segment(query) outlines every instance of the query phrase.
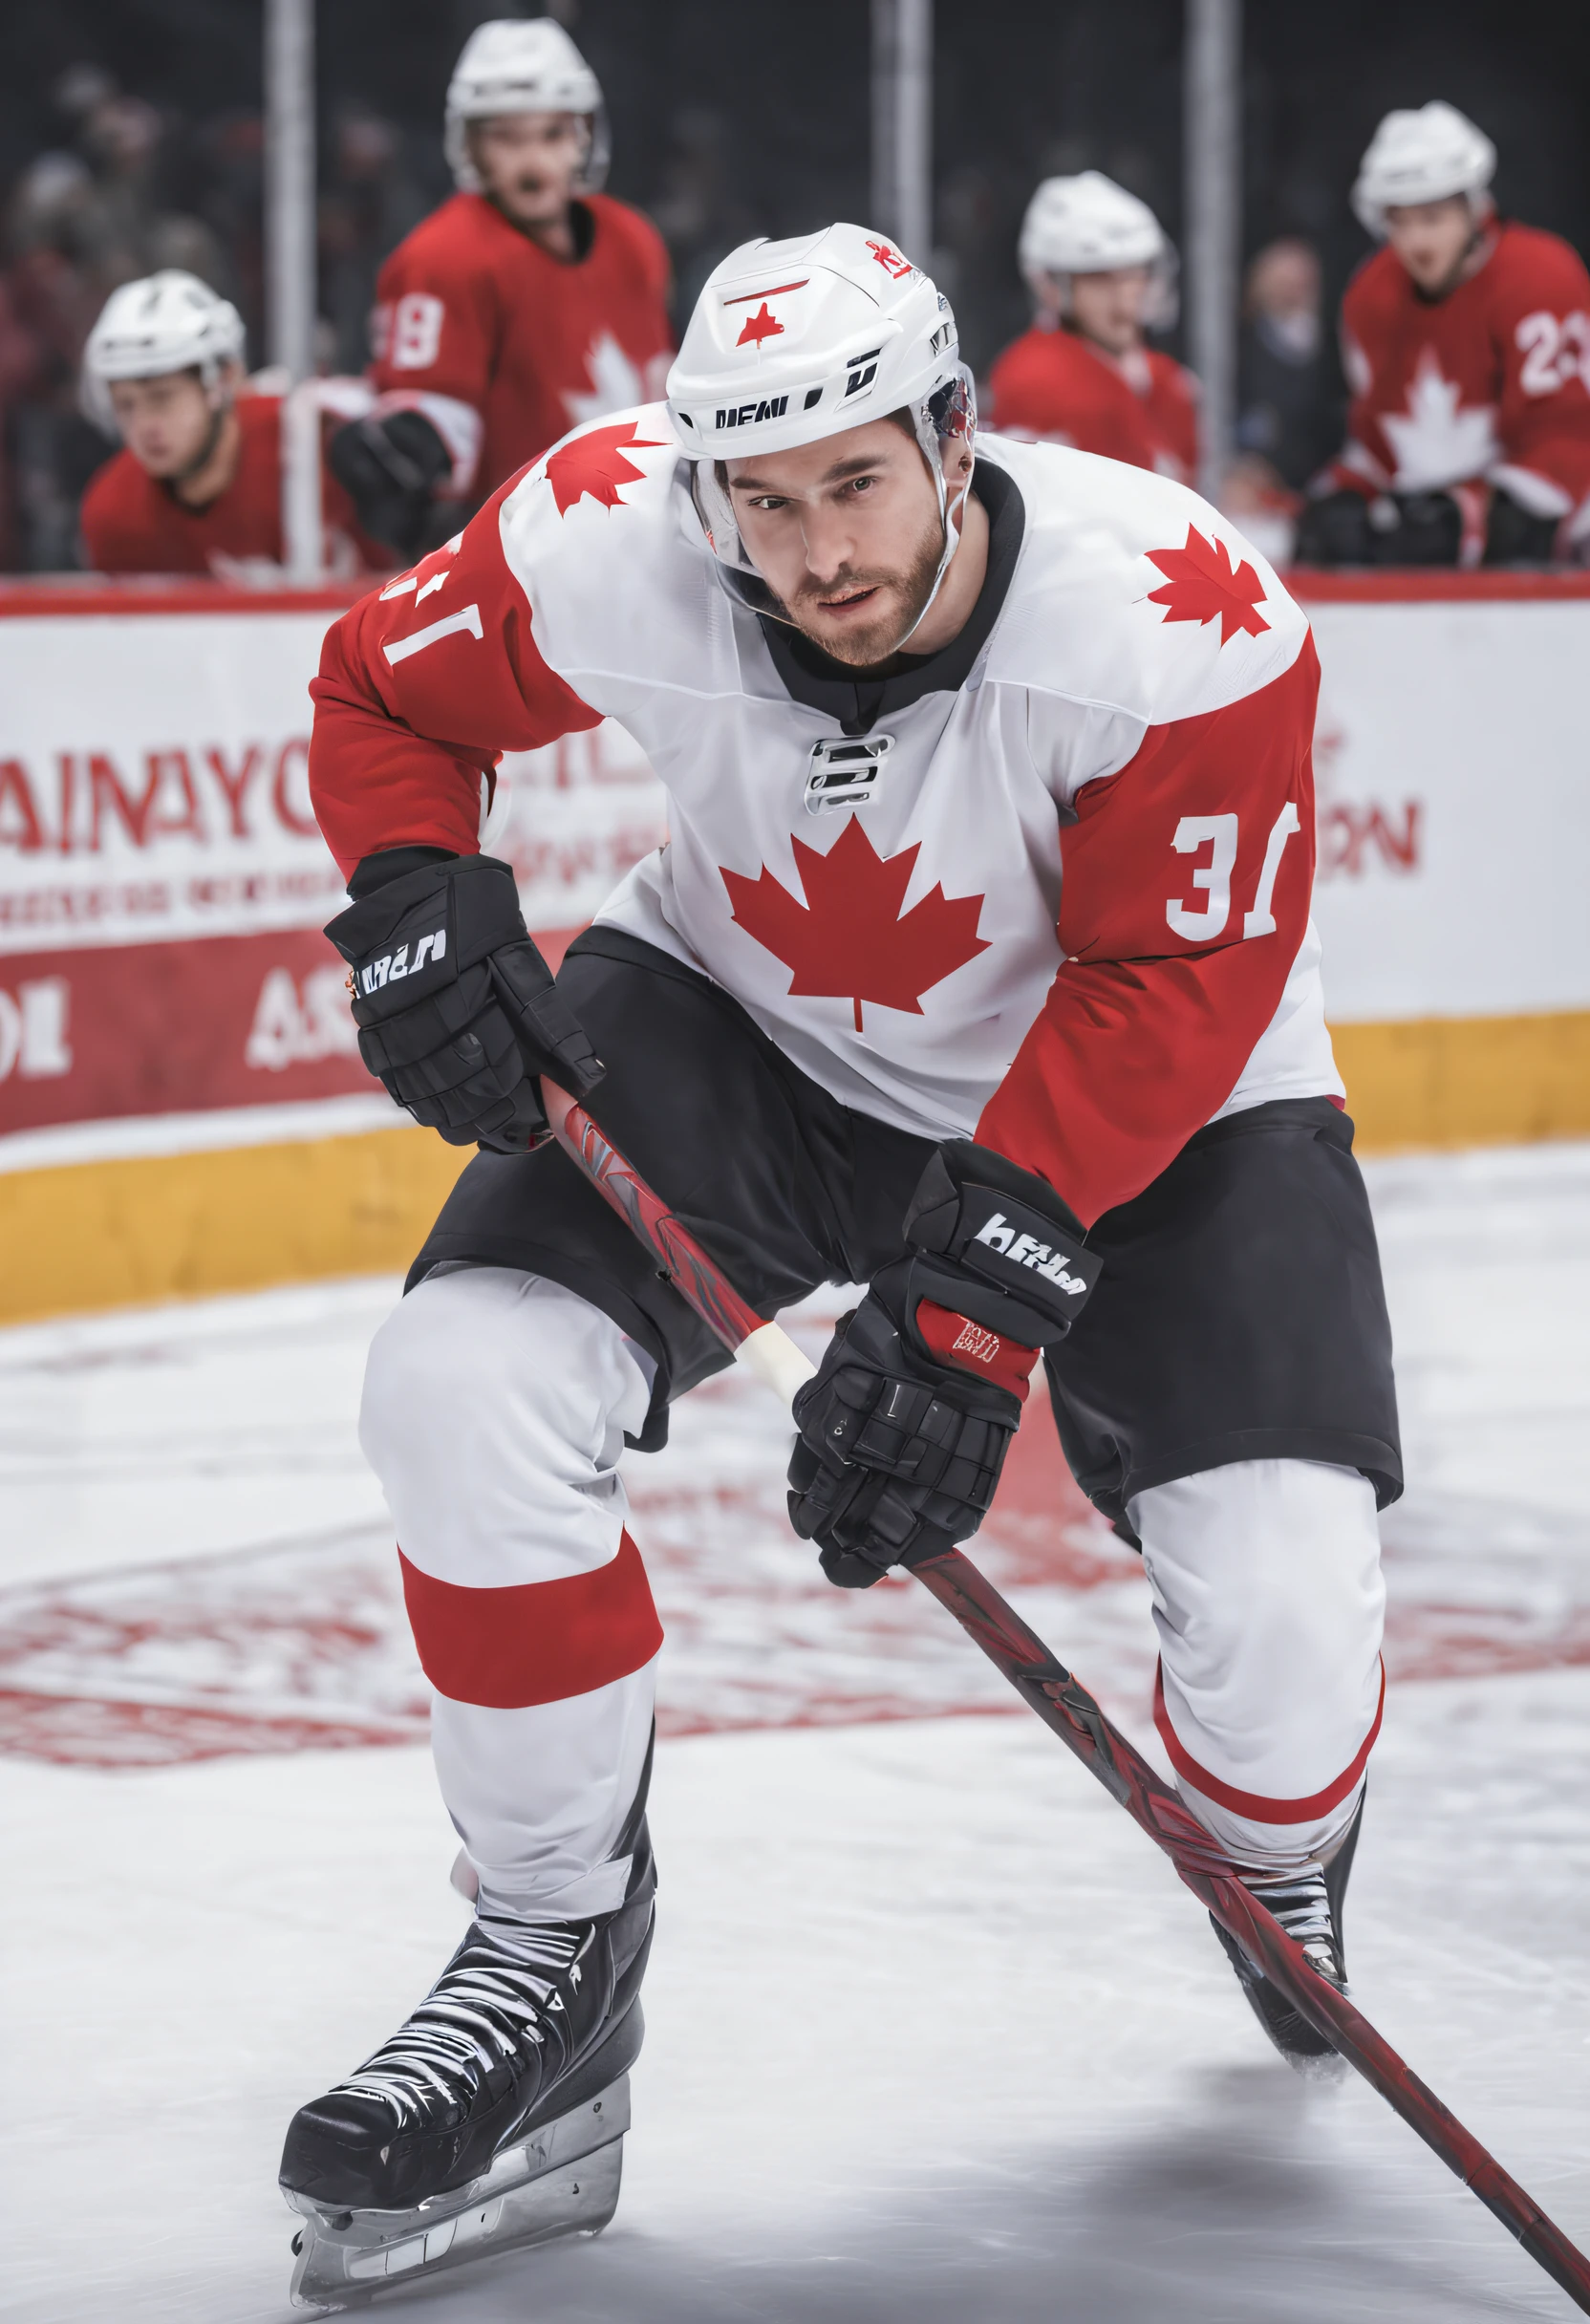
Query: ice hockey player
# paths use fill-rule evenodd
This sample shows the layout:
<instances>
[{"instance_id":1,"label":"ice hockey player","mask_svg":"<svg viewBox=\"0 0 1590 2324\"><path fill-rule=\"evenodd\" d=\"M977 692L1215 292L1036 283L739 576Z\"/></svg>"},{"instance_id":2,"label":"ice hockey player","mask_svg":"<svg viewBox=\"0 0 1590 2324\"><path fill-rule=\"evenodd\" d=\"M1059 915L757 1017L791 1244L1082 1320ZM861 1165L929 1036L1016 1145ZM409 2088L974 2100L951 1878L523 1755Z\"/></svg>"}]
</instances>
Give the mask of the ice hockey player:
<instances>
[{"instance_id":1,"label":"ice hockey player","mask_svg":"<svg viewBox=\"0 0 1590 2324\"><path fill-rule=\"evenodd\" d=\"M1036 301L1034 326L997 359L989 378L993 421L1000 433L1021 440L1066 444L1191 482L1197 471L1197 383L1183 366L1147 343L1146 333L1174 322L1175 254L1147 204L1097 171L1045 180L1029 203L1019 242L1020 264Z\"/></svg>"},{"instance_id":2,"label":"ice hockey player","mask_svg":"<svg viewBox=\"0 0 1590 2324\"><path fill-rule=\"evenodd\" d=\"M380 269L374 321L376 409L335 439L332 459L372 532L409 557L447 537L484 497L576 424L659 395L674 341L667 311L671 265L658 233L640 213L600 193L610 156L606 113L596 78L561 25L546 19L487 21L465 43L446 96L445 148L459 190L398 246Z\"/></svg>"},{"instance_id":3,"label":"ice hockey player","mask_svg":"<svg viewBox=\"0 0 1590 2324\"><path fill-rule=\"evenodd\" d=\"M1318 564L1503 565L1581 557L1590 544L1590 276L1577 252L1559 237L1497 217L1489 188L1497 159L1491 140L1452 106L1437 101L1385 117L1365 152L1351 200L1362 224L1386 246L1364 262L1345 291L1342 313L1343 360L1352 393L1346 445L1314 483L1299 531L1298 559Z\"/></svg>"},{"instance_id":4,"label":"ice hockey player","mask_svg":"<svg viewBox=\"0 0 1590 2324\"><path fill-rule=\"evenodd\" d=\"M1142 1546L1162 1647L1158 1726L1188 1801L1333 1978L1343 1977L1341 1902L1383 1689L1377 1508L1401 1489L1390 1351L1374 1237L1325 1025L1311 908L1316 659L1305 619L1261 559L1185 486L1069 449L978 439L950 305L886 237L842 224L799 240L743 245L708 278L660 403L577 429L439 550L331 630L315 687L312 795L354 900L330 930L350 966L364 1056L400 1104L457 1144L479 1144L371 1350L360 1433L394 1514L443 1795L478 1889L475 1921L429 1996L376 2054L291 2122L281 2178L306 2223L302 2297L386 2234L404 2270L454 2263L442 2223L495 2218L496 2190L541 2170L564 2125L634 2059L655 1876L644 1818L659 1625L627 1514L620 1453L662 1442L670 1405L728 1359L544 1129L540 1075L572 1090L766 1316L827 1281L867 1284L798 1401L789 1513L835 1584L857 1587L973 1534L990 1502L1042 1349L1067 1457L1094 1503ZM625 878L550 982L526 932L508 868L477 852L483 785L493 760L614 716L636 737L669 788L671 843ZM1236 1969L1278 2045L1306 2064L1329 2055L1241 1957Z\"/></svg>"},{"instance_id":5,"label":"ice hockey player","mask_svg":"<svg viewBox=\"0 0 1590 2324\"><path fill-rule=\"evenodd\" d=\"M89 564L100 573L194 574L255 580L285 563L282 523L283 398L250 391L244 371L245 332L236 309L190 273L171 269L116 290L85 343L81 394L90 418L108 434L120 434L124 446L93 478L81 505L80 523ZM323 476L324 553L329 570L346 574L391 570L392 556L360 532L353 505L333 479ZM323 399L339 386L361 397L357 382L322 383Z\"/></svg>"}]
</instances>

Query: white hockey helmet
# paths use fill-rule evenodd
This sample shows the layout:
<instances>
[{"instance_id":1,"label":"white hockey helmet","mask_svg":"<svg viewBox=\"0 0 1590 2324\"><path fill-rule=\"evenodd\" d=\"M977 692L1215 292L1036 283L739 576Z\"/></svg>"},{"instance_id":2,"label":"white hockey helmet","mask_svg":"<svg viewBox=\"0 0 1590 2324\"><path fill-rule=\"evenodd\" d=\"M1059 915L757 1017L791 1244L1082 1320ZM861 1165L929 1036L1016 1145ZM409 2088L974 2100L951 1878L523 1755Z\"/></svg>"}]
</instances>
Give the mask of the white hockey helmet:
<instances>
[{"instance_id":1,"label":"white hockey helmet","mask_svg":"<svg viewBox=\"0 0 1590 2324\"><path fill-rule=\"evenodd\" d=\"M220 397L226 367L244 360L245 328L236 308L191 273L171 268L120 287L110 295L86 341L81 365L80 397L85 414L106 433L118 433L109 389L112 381L161 377L195 368L213 402Z\"/></svg>"},{"instance_id":2,"label":"white hockey helmet","mask_svg":"<svg viewBox=\"0 0 1590 2324\"><path fill-rule=\"evenodd\" d=\"M569 113L588 120L590 143L580 181L581 191L596 192L604 183L612 152L606 107L597 78L564 28L550 17L530 20L501 19L484 22L469 36L455 67L445 100L444 151L459 189L471 193L483 190L468 150L467 123L483 118L527 113Z\"/></svg>"},{"instance_id":3,"label":"white hockey helmet","mask_svg":"<svg viewBox=\"0 0 1590 2324\"><path fill-rule=\"evenodd\" d=\"M1071 177L1053 177L1042 183L1028 204L1020 233L1019 259L1021 272L1036 293L1052 281L1059 290L1063 313L1069 305L1069 284L1072 276L1143 266L1151 269L1152 289L1145 322L1152 329L1168 329L1176 317L1177 255L1149 205L1099 171L1089 170Z\"/></svg>"},{"instance_id":4,"label":"white hockey helmet","mask_svg":"<svg viewBox=\"0 0 1590 2324\"><path fill-rule=\"evenodd\" d=\"M671 422L695 467L696 496L709 542L742 597L767 611L764 588L740 539L729 497L718 483L714 464L730 457L792 449L903 410L909 414L937 491L946 543L934 595L958 541L944 472L944 444L970 445L975 438L976 407L971 375L959 360L957 329L950 303L887 237L843 222L800 238L746 242L719 264L701 290L666 383ZM957 506L967 484L957 477L954 489Z\"/></svg>"},{"instance_id":5,"label":"white hockey helmet","mask_svg":"<svg viewBox=\"0 0 1590 2324\"><path fill-rule=\"evenodd\" d=\"M1469 196L1472 209L1492 181L1497 159L1493 142L1455 107L1434 99L1416 110L1396 110L1383 118L1365 153L1351 196L1353 209L1367 231L1382 239L1386 233L1386 210L1391 206L1430 203L1458 194Z\"/></svg>"}]
</instances>

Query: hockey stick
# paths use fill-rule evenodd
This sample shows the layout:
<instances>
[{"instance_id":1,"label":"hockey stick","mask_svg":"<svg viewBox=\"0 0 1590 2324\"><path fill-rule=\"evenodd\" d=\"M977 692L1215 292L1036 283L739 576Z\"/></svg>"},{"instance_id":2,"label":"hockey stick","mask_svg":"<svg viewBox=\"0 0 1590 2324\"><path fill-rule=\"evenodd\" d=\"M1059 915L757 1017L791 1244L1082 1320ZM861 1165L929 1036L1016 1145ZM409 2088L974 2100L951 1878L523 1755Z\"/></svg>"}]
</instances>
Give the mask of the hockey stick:
<instances>
[{"instance_id":1,"label":"hockey stick","mask_svg":"<svg viewBox=\"0 0 1590 2324\"><path fill-rule=\"evenodd\" d=\"M912 1569L1029 1705L1170 1858L1181 1879L1278 1989L1474 2193L1580 2311L1590 2314L1590 2262L1415 2074L1342 1992L1311 1968L1299 1946L1244 1884L1208 1833L1107 1717L1081 1682L1065 1668L964 1554L953 1549ZM766 1322L736 1293L715 1262L579 1105L543 1079L548 1114L565 1150L720 1342L787 1402L815 1368L779 1325Z\"/></svg>"}]
</instances>

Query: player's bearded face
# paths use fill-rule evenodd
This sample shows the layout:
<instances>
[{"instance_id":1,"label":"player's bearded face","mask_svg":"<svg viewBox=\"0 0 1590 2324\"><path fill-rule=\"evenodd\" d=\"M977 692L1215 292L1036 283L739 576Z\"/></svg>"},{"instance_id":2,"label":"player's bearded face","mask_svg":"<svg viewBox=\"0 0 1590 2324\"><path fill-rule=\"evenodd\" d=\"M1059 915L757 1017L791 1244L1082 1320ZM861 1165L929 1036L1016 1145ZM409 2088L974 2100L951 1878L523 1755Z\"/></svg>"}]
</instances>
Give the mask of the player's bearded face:
<instances>
[{"instance_id":1,"label":"player's bearded face","mask_svg":"<svg viewBox=\"0 0 1590 2324\"><path fill-rule=\"evenodd\" d=\"M590 130L584 118L570 113L505 115L470 123L469 153L487 194L509 218L521 226L547 225L562 218L570 201L589 151Z\"/></svg>"},{"instance_id":2,"label":"player's bearded face","mask_svg":"<svg viewBox=\"0 0 1590 2324\"><path fill-rule=\"evenodd\" d=\"M943 534L935 484L916 442L892 421L884 420L788 452L727 463L728 486L744 548L791 623L834 658L849 665L866 666L887 659L920 614L932 592L942 553Z\"/></svg>"}]
</instances>

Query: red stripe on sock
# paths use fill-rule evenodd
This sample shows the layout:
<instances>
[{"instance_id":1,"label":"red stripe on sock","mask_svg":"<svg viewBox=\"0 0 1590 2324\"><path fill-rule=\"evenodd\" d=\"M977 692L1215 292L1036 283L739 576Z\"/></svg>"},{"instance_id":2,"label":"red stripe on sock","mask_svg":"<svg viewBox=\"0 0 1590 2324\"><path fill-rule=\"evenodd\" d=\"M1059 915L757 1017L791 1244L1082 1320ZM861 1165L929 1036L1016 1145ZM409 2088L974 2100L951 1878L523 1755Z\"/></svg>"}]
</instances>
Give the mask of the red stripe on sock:
<instances>
[{"instance_id":1,"label":"red stripe on sock","mask_svg":"<svg viewBox=\"0 0 1590 2324\"><path fill-rule=\"evenodd\" d=\"M638 1550L626 1530L616 1558L593 1571L544 1582L504 1587L467 1588L430 1577L412 1564L399 1549L405 1602L422 1668L437 1689L451 1700L483 1707L512 1709L569 1699L628 1676L654 1658L664 1635Z\"/></svg>"},{"instance_id":2,"label":"red stripe on sock","mask_svg":"<svg viewBox=\"0 0 1590 2324\"><path fill-rule=\"evenodd\" d=\"M1153 1708L1155 1724L1175 1772L1220 1807L1257 1821L1278 1824L1312 1821L1340 1804L1356 1786L1362 1776L1382 1724L1386 1678L1382 1661L1378 1706L1368 1733L1352 1762L1332 1783L1306 1798L1279 1799L1246 1792L1226 1784L1204 1769L1182 1745L1170 1720L1164 1693L1162 1665L1157 1667Z\"/></svg>"}]
</instances>

